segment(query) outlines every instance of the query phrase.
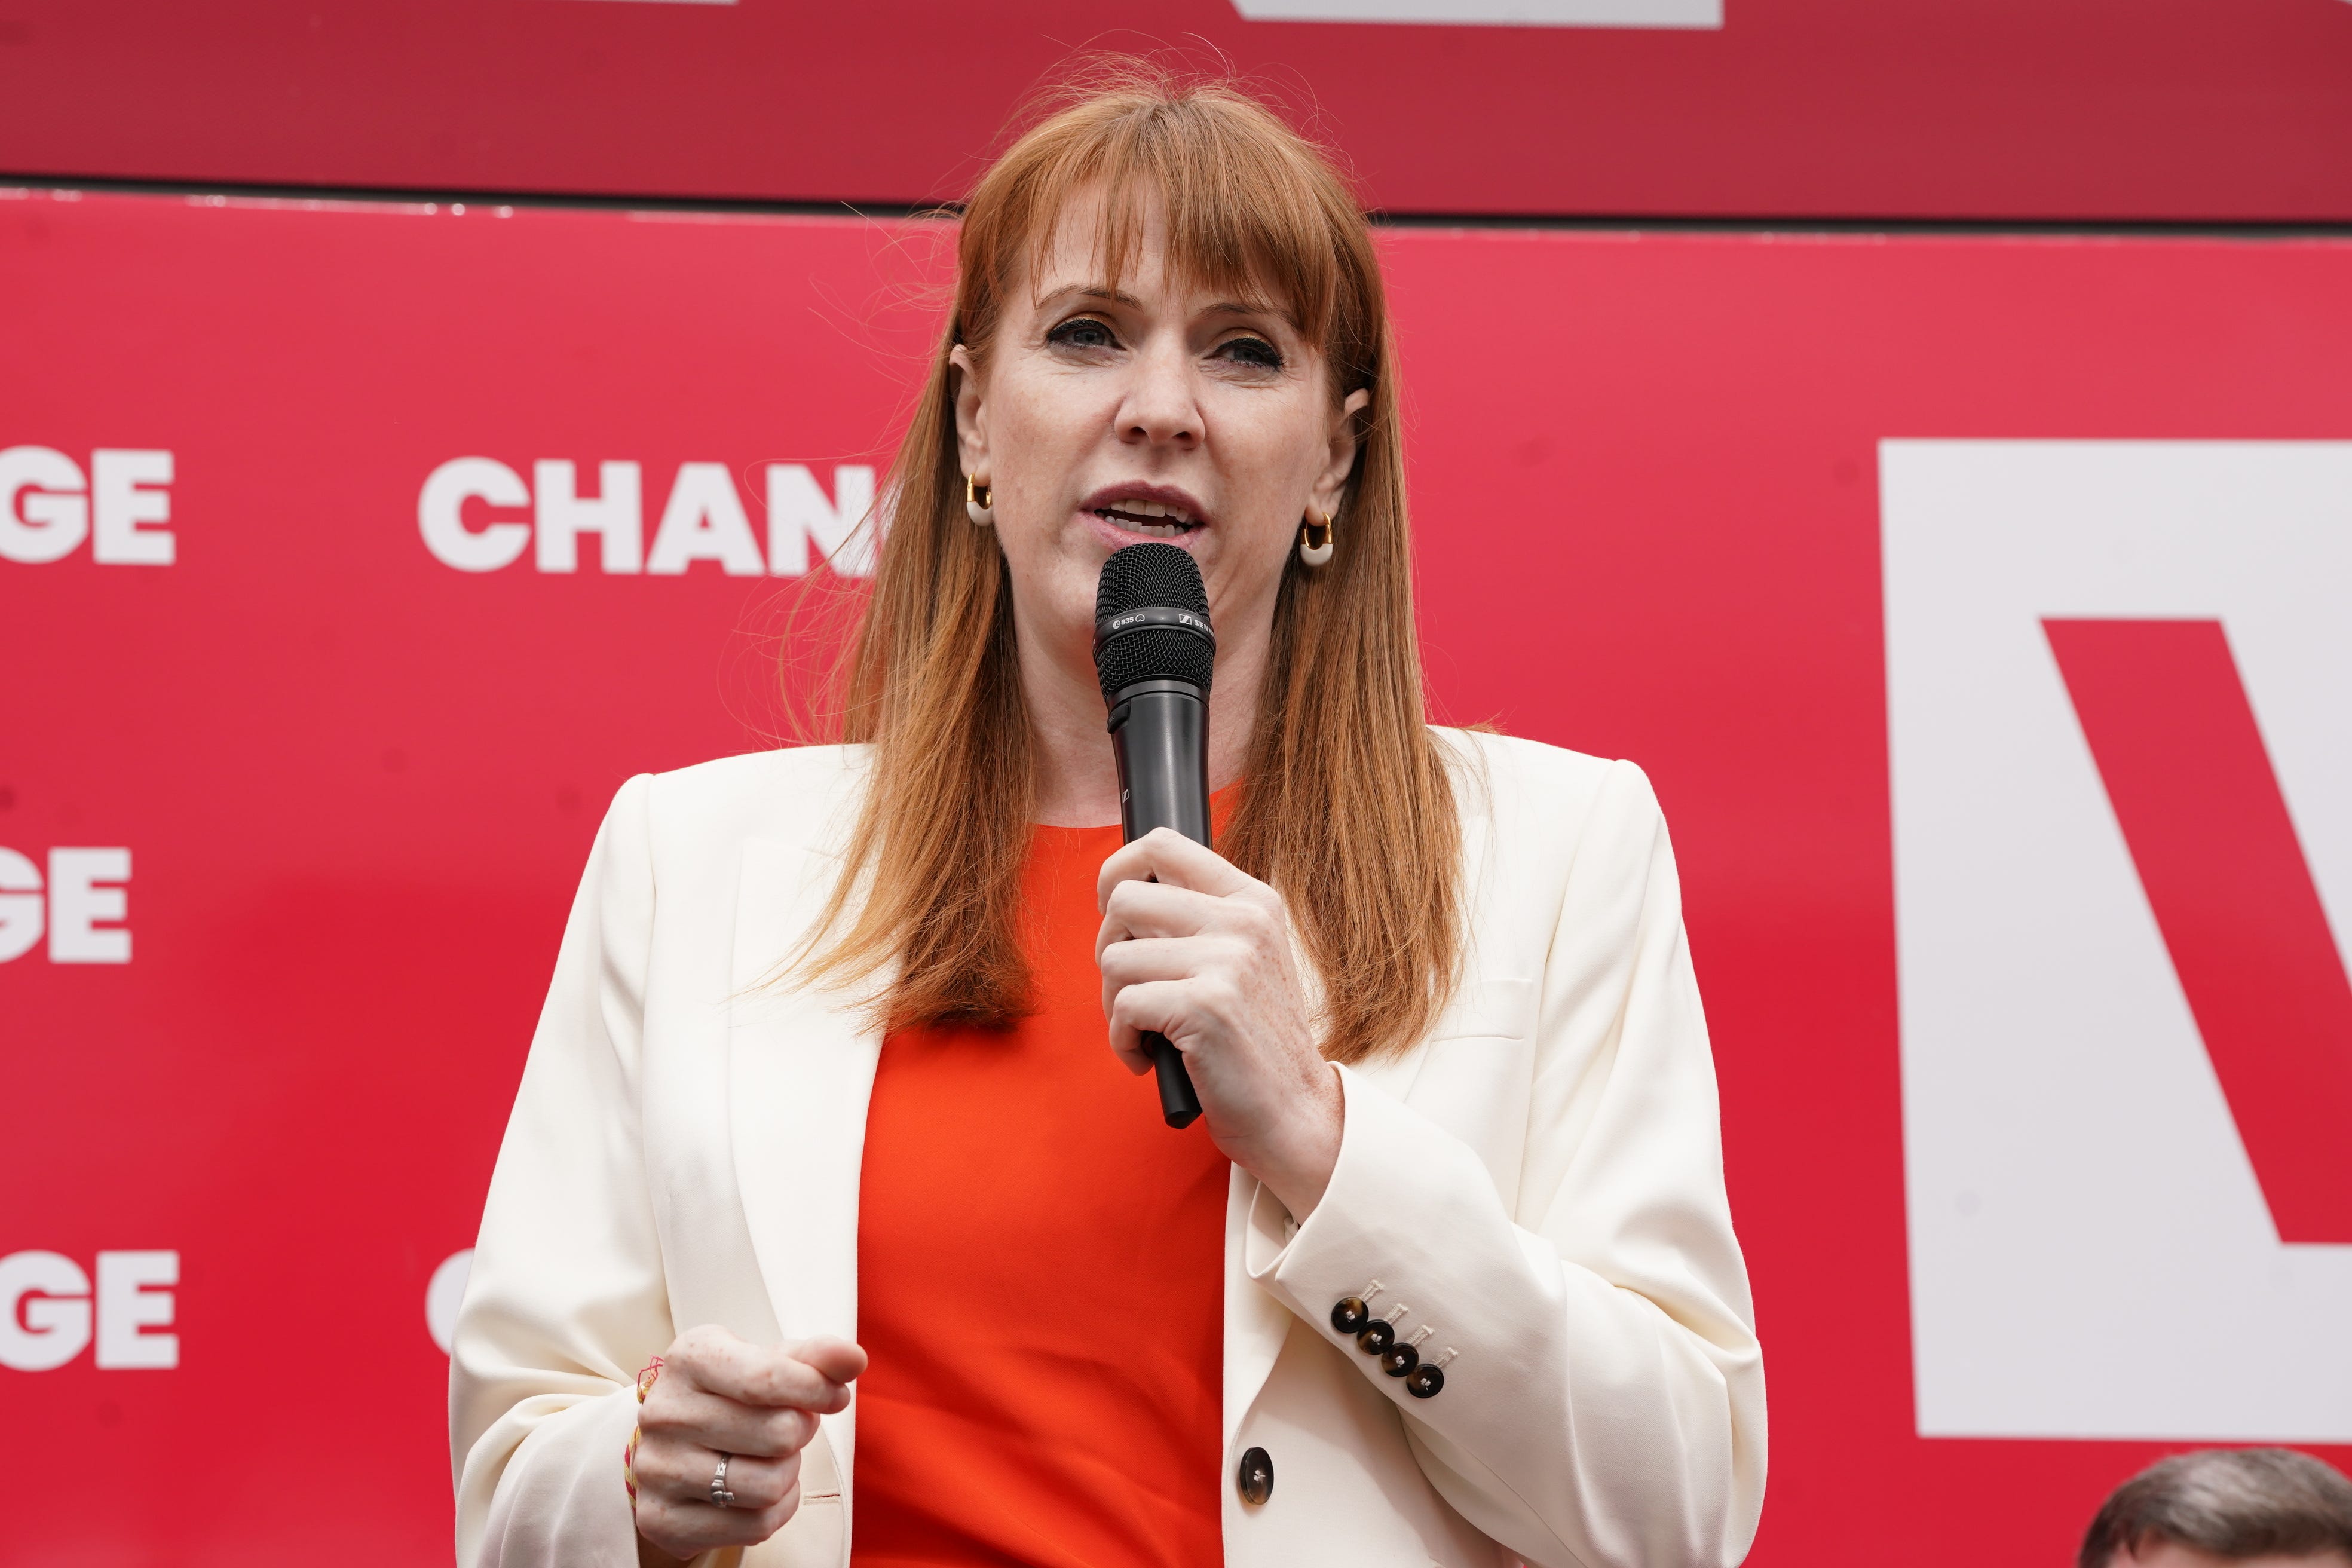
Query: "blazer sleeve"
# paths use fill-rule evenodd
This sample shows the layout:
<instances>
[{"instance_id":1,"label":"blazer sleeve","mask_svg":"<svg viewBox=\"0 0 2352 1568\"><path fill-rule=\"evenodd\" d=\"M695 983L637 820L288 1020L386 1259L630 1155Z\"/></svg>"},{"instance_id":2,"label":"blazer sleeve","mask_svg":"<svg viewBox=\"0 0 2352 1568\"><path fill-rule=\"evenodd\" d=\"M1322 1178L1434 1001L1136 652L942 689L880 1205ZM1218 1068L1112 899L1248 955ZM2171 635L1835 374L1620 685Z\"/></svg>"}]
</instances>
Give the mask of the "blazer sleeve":
<instances>
[{"instance_id":1,"label":"blazer sleeve","mask_svg":"<svg viewBox=\"0 0 2352 1568\"><path fill-rule=\"evenodd\" d=\"M1747 1278L1725 1198L1716 1081L1664 819L1642 771L1622 762L1608 769L1572 856L1540 984L1525 1155L1517 1193L1505 1193L1469 1145L1345 1068L1343 1148L1325 1198L1287 1239L1254 1223L1250 1272L1389 1394L1431 1483L1472 1523L1529 1563L1548 1568L1663 1568L1735 1564L1746 1554L1760 1516L1766 1457L1763 1374ZM1390 1318L1444 1374L1435 1396L1416 1399L1330 1323L1334 1304L1378 1281L1372 1311Z\"/></svg>"},{"instance_id":2,"label":"blazer sleeve","mask_svg":"<svg viewBox=\"0 0 2352 1568\"><path fill-rule=\"evenodd\" d=\"M642 1154L637 1088L655 891L648 842L648 775L623 785L601 826L562 942L554 974L494 1171L470 1274L452 1342L450 1410L458 1563L477 1568L636 1568L636 1535L624 1485L623 1453L635 1422L635 1372L674 1338Z\"/></svg>"}]
</instances>

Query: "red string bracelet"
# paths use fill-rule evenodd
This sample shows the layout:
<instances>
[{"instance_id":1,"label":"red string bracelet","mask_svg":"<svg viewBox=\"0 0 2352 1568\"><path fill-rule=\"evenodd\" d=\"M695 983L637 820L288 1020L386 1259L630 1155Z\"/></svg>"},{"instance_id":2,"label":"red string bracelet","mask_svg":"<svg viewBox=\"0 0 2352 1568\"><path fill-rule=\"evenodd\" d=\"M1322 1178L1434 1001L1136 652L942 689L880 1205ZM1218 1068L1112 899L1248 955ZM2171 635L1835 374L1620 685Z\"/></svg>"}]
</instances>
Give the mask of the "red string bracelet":
<instances>
[{"instance_id":1,"label":"red string bracelet","mask_svg":"<svg viewBox=\"0 0 2352 1568\"><path fill-rule=\"evenodd\" d=\"M642 1426L634 1428L624 1453L625 1486L633 1509L637 1498L638 1489L634 1468L635 1455L642 1437ZM664 1358L656 1355L636 1376L635 1392L637 1403L643 1405L664 1363Z\"/></svg>"}]
</instances>

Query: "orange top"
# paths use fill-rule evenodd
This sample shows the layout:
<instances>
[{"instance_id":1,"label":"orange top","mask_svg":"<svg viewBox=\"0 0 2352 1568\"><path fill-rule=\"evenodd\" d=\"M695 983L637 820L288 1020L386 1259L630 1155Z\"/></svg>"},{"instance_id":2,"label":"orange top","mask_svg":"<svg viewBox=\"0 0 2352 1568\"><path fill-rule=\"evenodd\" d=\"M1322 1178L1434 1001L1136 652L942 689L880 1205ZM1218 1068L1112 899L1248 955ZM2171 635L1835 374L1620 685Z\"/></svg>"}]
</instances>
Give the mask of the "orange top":
<instances>
[{"instance_id":1,"label":"orange top","mask_svg":"<svg viewBox=\"0 0 2352 1568\"><path fill-rule=\"evenodd\" d=\"M929 1026L894 1031L884 1043L868 1113L860 1201L858 1338L872 1358L857 1385L852 1568L958 1568L1004 1563L1045 1568L1168 1568L1221 1563L1223 1236L1230 1168L1199 1122L1178 1133L1162 1123L1152 1078L1132 1076L1109 1049L1095 956L1097 871L1120 842L1120 829L1039 827L1023 876L1036 1010L1009 1031Z\"/></svg>"}]
</instances>

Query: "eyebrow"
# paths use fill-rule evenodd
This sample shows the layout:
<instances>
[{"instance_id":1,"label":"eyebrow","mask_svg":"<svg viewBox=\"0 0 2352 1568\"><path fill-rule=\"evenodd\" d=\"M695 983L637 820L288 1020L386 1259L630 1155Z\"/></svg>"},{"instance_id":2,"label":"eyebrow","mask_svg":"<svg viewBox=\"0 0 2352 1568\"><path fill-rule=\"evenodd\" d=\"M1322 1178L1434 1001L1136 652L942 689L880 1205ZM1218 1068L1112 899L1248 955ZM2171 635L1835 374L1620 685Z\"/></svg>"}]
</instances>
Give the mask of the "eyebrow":
<instances>
[{"instance_id":1,"label":"eyebrow","mask_svg":"<svg viewBox=\"0 0 2352 1568\"><path fill-rule=\"evenodd\" d=\"M1141 300L1122 290L1113 290L1096 286L1072 284L1056 289L1038 298L1039 306L1069 296L1139 309L1144 307ZM1205 314L1274 315L1297 327L1288 311L1273 303L1223 300L1205 307Z\"/></svg>"},{"instance_id":2,"label":"eyebrow","mask_svg":"<svg viewBox=\"0 0 2352 1568\"><path fill-rule=\"evenodd\" d=\"M1143 302L1133 295L1093 286L1072 284L1060 287L1036 298L1039 305L1068 296L1118 304L1139 309Z\"/></svg>"}]
</instances>

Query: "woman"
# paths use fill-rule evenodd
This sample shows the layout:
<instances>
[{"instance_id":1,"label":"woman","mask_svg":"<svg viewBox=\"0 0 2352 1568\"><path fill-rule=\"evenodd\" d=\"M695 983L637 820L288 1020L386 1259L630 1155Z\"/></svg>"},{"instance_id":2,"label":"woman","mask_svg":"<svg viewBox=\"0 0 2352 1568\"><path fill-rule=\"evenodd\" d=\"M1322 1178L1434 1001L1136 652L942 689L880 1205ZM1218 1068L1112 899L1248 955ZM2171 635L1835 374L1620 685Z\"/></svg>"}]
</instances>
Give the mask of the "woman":
<instances>
[{"instance_id":1,"label":"woman","mask_svg":"<svg viewBox=\"0 0 2352 1568\"><path fill-rule=\"evenodd\" d=\"M493 1182L452 1363L459 1552L466 1563L610 1565L687 1559L872 1568L920 1564L1731 1563L1753 1536L1765 1470L1761 1364L1722 1187L1714 1078L1662 818L1640 771L1531 743L1425 727L1412 620L1395 367L1377 262L1361 214L1326 160L1252 100L1225 88L1146 81L1095 94L1030 132L982 180L963 217L954 312L895 471L893 523L847 671L847 743L739 757L624 785L596 840ZM1111 550L1156 537L1190 550L1206 578L1218 639L1210 732L1218 853L1162 832L1126 846L1090 647L1097 574ZM1139 1035L1155 1029L1182 1050L1205 1115L1183 1133L1161 1126Z\"/></svg>"}]
</instances>

